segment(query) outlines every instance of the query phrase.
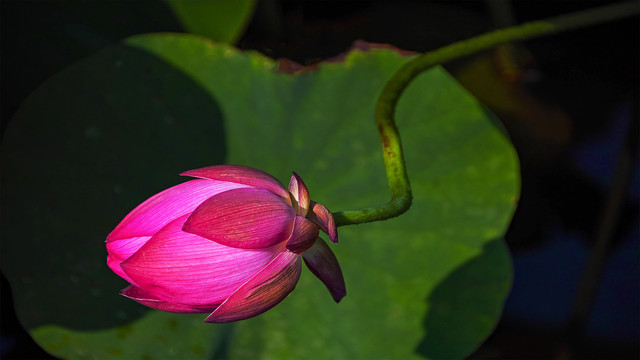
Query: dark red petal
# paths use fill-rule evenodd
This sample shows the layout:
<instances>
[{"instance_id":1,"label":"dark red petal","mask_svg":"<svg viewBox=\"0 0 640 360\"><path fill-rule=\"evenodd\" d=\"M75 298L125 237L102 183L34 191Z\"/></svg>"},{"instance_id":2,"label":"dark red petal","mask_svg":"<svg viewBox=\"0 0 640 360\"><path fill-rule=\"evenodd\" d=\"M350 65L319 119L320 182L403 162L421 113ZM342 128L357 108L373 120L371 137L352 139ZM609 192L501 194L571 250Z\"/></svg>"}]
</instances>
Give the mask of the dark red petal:
<instances>
[{"instance_id":1,"label":"dark red petal","mask_svg":"<svg viewBox=\"0 0 640 360\"><path fill-rule=\"evenodd\" d=\"M184 224L183 230L227 246L248 249L266 248L289 239L292 233L295 214L293 208L278 196L266 190L244 188L225 192L209 198L196 208Z\"/></svg>"},{"instance_id":2,"label":"dark red petal","mask_svg":"<svg viewBox=\"0 0 640 360\"><path fill-rule=\"evenodd\" d=\"M293 253L286 251L283 252L252 278L245 283L220 305L205 321L212 323L224 323L246 319L260 314L270 309L279 303L293 291L299 279L301 271L301 262L299 256Z\"/></svg>"},{"instance_id":3,"label":"dark red petal","mask_svg":"<svg viewBox=\"0 0 640 360\"><path fill-rule=\"evenodd\" d=\"M338 262L335 256L329 247L322 238L318 238L314 245L302 254L305 263L312 273L322 281L330 292L334 300L338 303L346 294L346 288L342 272Z\"/></svg>"},{"instance_id":4,"label":"dark red petal","mask_svg":"<svg viewBox=\"0 0 640 360\"><path fill-rule=\"evenodd\" d=\"M318 226L302 216L296 216L294 224L294 229L292 234L285 247L290 251L299 254L310 248L314 243L319 233Z\"/></svg>"}]
</instances>

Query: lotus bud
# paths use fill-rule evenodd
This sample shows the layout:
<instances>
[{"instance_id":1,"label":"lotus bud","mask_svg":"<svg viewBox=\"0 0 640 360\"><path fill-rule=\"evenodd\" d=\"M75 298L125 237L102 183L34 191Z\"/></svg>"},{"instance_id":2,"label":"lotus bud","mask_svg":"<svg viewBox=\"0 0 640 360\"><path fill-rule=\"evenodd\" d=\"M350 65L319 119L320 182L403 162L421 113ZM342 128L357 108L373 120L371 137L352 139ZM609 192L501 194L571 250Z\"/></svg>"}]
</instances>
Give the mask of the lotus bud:
<instances>
[{"instance_id":1,"label":"lotus bud","mask_svg":"<svg viewBox=\"0 0 640 360\"><path fill-rule=\"evenodd\" d=\"M326 243L319 235L320 231L327 234L331 242L337 243L337 229L331 213L323 206L310 200L308 190L300 177L294 172L287 190L269 174L253 168L233 165L220 165L193 170L180 174L196 178L165 190L146 200L127 215L108 236L106 242L108 253L107 264L115 273L131 284L121 294L151 308L178 313L211 313L204 321L215 323L231 322L256 316L275 306L291 293L299 280L303 258L308 269L323 282L337 303L347 294L342 273L335 256Z\"/></svg>"}]
</instances>

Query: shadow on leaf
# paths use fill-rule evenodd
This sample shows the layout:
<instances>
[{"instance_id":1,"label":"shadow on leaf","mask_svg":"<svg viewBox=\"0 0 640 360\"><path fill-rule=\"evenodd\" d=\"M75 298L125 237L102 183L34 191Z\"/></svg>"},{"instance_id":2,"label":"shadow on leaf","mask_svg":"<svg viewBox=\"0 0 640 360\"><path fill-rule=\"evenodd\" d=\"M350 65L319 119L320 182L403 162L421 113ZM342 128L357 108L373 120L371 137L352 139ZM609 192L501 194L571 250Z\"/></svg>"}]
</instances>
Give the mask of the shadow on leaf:
<instances>
[{"instance_id":1,"label":"shadow on leaf","mask_svg":"<svg viewBox=\"0 0 640 360\"><path fill-rule=\"evenodd\" d=\"M416 349L417 353L430 359L448 359L463 358L469 354L477 347L479 342L494 328L502 310L502 303L496 299L504 299L511 285L510 269L504 269L511 266L508 253L502 243L503 239L496 239L486 243L480 254L458 268L440 283L435 288L427 300L428 311L423 323L426 334Z\"/></svg>"},{"instance_id":2,"label":"shadow on leaf","mask_svg":"<svg viewBox=\"0 0 640 360\"><path fill-rule=\"evenodd\" d=\"M160 58L142 50L116 44L67 68L44 83L24 102L9 125L3 139L2 240L0 253L2 269L12 285L18 318L28 330L47 323L73 329L101 329L127 324L147 312L144 307L117 294L127 284L106 266L105 238L123 217L138 204L156 192L185 180L177 175L180 171L225 162L226 148L222 114L216 99L191 78Z\"/></svg>"}]
</instances>

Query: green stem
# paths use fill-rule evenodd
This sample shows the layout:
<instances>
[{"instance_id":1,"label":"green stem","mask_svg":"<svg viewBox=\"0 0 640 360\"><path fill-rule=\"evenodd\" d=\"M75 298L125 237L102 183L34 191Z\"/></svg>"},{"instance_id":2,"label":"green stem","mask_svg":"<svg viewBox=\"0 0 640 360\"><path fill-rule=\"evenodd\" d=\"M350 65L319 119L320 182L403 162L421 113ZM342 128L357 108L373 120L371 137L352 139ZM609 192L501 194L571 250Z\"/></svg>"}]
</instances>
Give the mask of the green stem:
<instances>
[{"instance_id":1,"label":"green stem","mask_svg":"<svg viewBox=\"0 0 640 360\"><path fill-rule=\"evenodd\" d=\"M527 23L494 31L466 40L451 44L431 52L415 57L400 68L386 84L377 102L375 116L376 123L382 142L384 163L392 198L388 203L375 207L337 212L333 214L336 224L339 226L383 220L398 216L408 210L412 201L412 193L405 165L399 133L394 120L395 109L401 95L408 86L420 73L437 65L509 42L533 38L610 21L637 14L639 10L638 4L634 1L596 8L567 15Z\"/></svg>"}]
</instances>

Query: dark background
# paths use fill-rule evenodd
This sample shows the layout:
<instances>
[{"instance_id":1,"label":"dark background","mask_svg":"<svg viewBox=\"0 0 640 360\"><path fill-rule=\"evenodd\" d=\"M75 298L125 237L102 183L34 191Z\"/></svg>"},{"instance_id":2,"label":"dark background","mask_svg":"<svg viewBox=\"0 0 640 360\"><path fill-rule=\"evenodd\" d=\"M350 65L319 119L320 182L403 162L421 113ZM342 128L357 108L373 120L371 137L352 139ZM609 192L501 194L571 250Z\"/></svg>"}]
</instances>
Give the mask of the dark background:
<instances>
[{"instance_id":1,"label":"dark background","mask_svg":"<svg viewBox=\"0 0 640 360\"><path fill-rule=\"evenodd\" d=\"M514 286L497 329L470 358L639 358L640 308L638 141L639 28L637 15L624 20L516 44L447 65L447 69L502 119L519 153L522 169L522 198L506 238L514 259ZM285 58L307 66L344 53L357 39L390 44L405 50L423 52L503 26L554 16L611 3L606 1L412 1L335 1L260 1L237 47L256 50L274 58ZM184 32L183 28L167 5L159 1L1 1L1 100L2 131L23 99L45 79L79 59L131 35L152 32ZM10 288L3 276L0 358L49 358L21 328L13 312Z\"/></svg>"}]
</instances>

